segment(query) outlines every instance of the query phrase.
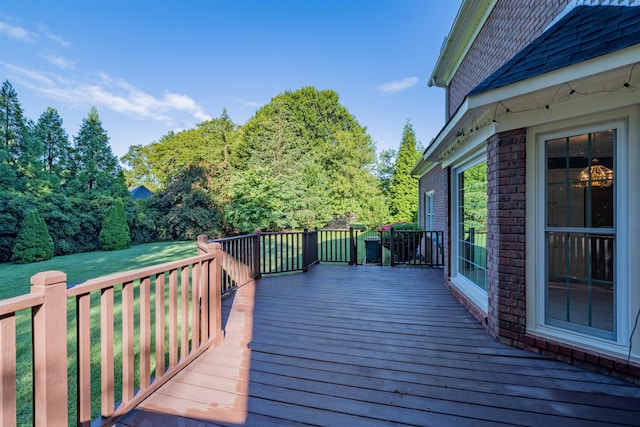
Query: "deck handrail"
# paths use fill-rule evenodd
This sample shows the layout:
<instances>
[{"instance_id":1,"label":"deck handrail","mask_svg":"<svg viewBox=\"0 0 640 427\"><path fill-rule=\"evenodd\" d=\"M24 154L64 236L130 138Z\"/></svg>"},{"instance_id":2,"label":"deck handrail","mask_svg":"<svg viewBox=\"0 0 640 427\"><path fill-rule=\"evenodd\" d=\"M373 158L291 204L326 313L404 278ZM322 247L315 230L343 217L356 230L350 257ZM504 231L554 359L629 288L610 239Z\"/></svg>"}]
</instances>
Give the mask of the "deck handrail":
<instances>
[{"instance_id":1,"label":"deck handrail","mask_svg":"<svg viewBox=\"0 0 640 427\"><path fill-rule=\"evenodd\" d=\"M46 270L31 277L31 293L0 301L0 365L2 377L0 381L0 426L17 426L16 329L16 313L31 309L33 361L33 424L38 427L76 424L81 426L110 425L120 416L140 402L204 351L222 338L221 323L221 269L222 247L220 243L198 241L199 256L88 280L67 288L66 273ZM68 409L69 378L68 371L68 301L75 301L77 384L76 398L78 418L70 423ZM100 346L100 415L96 420L91 415L97 411L91 404L92 378L92 364L91 349ZM92 342L92 316L100 318L99 342ZM117 357L114 348L121 343L122 354ZM117 294L121 303L121 315L115 303ZM99 300L99 310L91 305L92 300ZM121 388L116 391L117 379L121 379ZM119 320L121 331L113 326ZM164 324L168 317L168 329ZM115 370L121 366L121 373Z\"/></svg>"}]
</instances>

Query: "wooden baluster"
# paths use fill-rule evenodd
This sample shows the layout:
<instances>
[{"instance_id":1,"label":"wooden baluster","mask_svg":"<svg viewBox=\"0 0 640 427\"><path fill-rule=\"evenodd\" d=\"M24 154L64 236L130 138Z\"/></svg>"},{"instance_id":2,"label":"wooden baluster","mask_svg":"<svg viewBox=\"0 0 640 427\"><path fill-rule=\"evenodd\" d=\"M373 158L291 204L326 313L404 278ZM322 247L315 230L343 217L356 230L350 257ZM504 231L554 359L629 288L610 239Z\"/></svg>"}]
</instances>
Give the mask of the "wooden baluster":
<instances>
[{"instance_id":1,"label":"wooden baluster","mask_svg":"<svg viewBox=\"0 0 640 427\"><path fill-rule=\"evenodd\" d=\"M134 372L134 342L135 338L134 333L134 287L133 282L125 282L122 288L122 381L122 402L127 404L134 396L135 387Z\"/></svg>"},{"instance_id":2,"label":"wooden baluster","mask_svg":"<svg viewBox=\"0 0 640 427\"><path fill-rule=\"evenodd\" d=\"M192 330L191 334L192 346L192 350L198 349L200 345L200 273L201 263L193 264L192 273L192 280L191 284L192 296L192 302L191 306L192 314Z\"/></svg>"},{"instance_id":3,"label":"wooden baluster","mask_svg":"<svg viewBox=\"0 0 640 427\"><path fill-rule=\"evenodd\" d=\"M151 329L151 317L150 294L150 277L143 277L140 282L140 355L140 388L143 389L150 385L150 375Z\"/></svg>"},{"instance_id":4,"label":"wooden baluster","mask_svg":"<svg viewBox=\"0 0 640 427\"><path fill-rule=\"evenodd\" d=\"M159 378L164 375L165 369L165 299L164 295L165 283L165 274L161 273L156 276L155 283L155 305L156 309L155 318L156 329L155 340L156 340L155 353L156 358L155 365L155 377Z\"/></svg>"},{"instance_id":5,"label":"wooden baluster","mask_svg":"<svg viewBox=\"0 0 640 427\"><path fill-rule=\"evenodd\" d=\"M78 425L87 427L91 425L91 341L90 335L91 327L90 302L91 296L89 292L76 297L77 361L77 409Z\"/></svg>"},{"instance_id":6,"label":"wooden baluster","mask_svg":"<svg viewBox=\"0 0 640 427\"><path fill-rule=\"evenodd\" d=\"M190 269L188 265L181 268L181 339L180 358L183 360L188 356L189 352L189 279Z\"/></svg>"},{"instance_id":7,"label":"wooden baluster","mask_svg":"<svg viewBox=\"0 0 640 427\"><path fill-rule=\"evenodd\" d=\"M114 396L114 293L114 287L109 287L101 290L101 393L101 415L106 417L110 415L114 412L115 401Z\"/></svg>"},{"instance_id":8,"label":"wooden baluster","mask_svg":"<svg viewBox=\"0 0 640 427\"><path fill-rule=\"evenodd\" d=\"M169 274L169 368L176 366L178 358L178 319L177 315L178 303L177 280L177 269L172 269Z\"/></svg>"}]
</instances>

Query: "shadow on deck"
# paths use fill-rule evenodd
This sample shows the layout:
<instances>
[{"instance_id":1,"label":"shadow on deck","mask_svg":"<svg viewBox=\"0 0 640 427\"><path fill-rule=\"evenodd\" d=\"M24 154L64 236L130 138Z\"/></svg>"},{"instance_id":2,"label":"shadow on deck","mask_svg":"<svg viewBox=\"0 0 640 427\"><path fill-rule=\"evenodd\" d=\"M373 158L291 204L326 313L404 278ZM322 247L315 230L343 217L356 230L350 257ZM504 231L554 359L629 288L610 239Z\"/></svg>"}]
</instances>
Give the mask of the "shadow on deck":
<instances>
[{"instance_id":1,"label":"shadow on deck","mask_svg":"<svg viewBox=\"0 0 640 427\"><path fill-rule=\"evenodd\" d=\"M370 425L544 425L549 426L640 425L640 387L498 343L459 305L443 286L441 270L377 267L355 267L319 265L307 273L264 278L255 285L247 285L223 302L225 339L220 346L209 350L118 422L117 426L316 425L339 426Z\"/></svg>"}]
</instances>

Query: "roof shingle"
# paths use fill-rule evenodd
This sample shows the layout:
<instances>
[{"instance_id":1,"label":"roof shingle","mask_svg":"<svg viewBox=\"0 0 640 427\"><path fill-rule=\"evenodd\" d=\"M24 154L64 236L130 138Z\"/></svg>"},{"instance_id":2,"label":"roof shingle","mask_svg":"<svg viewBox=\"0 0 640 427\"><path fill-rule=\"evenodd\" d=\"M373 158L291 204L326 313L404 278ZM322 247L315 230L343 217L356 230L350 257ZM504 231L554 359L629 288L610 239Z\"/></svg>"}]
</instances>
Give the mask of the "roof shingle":
<instances>
[{"instance_id":1,"label":"roof shingle","mask_svg":"<svg viewBox=\"0 0 640 427\"><path fill-rule=\"evenodd\" d=\"M625 48L640 43L640 7L610 6L578 6L571 11L472 90L467 96L474 95L536 76Z\"/></svg>"}]
</instances>

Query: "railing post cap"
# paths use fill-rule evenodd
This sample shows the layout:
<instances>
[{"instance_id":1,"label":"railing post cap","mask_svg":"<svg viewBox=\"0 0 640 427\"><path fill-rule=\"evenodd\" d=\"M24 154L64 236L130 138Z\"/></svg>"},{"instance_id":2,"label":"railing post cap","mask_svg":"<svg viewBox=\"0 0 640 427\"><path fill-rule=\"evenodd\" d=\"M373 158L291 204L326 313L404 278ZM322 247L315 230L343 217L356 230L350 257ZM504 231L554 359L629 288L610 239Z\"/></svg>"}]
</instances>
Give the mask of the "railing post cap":
<instances>
[{"instance_id":1,"label":"railing post cap","mask_svg":"<svg viewBox=\"0 0 640 427\"><path fill-rule=\"evenodd\" d=\"M206 243L208 240L208 235L204 234L202 234L197 236L197 242Z\"/></svg>"},{"instance_id":2,"label":"railing post cap","mask_svg":"<svg viewBox=\"0 0 640 427\"><path fill-rule=\"evenodd\" d=\"M255 228L254 230L254 234L259 234L261 233L261 229L259 228Z\"/></svg>"},{"instance_id":3,"label":"railing post cap","mask_svg":"<svg viewBox=\"0 0 640 427\"><path fill-rule=\"evenodd\" d=\"M66 273L59 271L52 270L38 273L32 276L30 280L30 284L37 286L46 286L67 281L67 277Z\"/></svg>"},{"instance_id":4,"label":"railing post cap","mask_svg":"<svg viewBox=\"0 0 640 427\"><path fill-rule=\"evenodd\" d=\"M210 250L215 251L219 251L223 248L222 247L221 243L217 242L212 242L211 244L210 242L208 246Z\"/></svg>"}]
</instances>

